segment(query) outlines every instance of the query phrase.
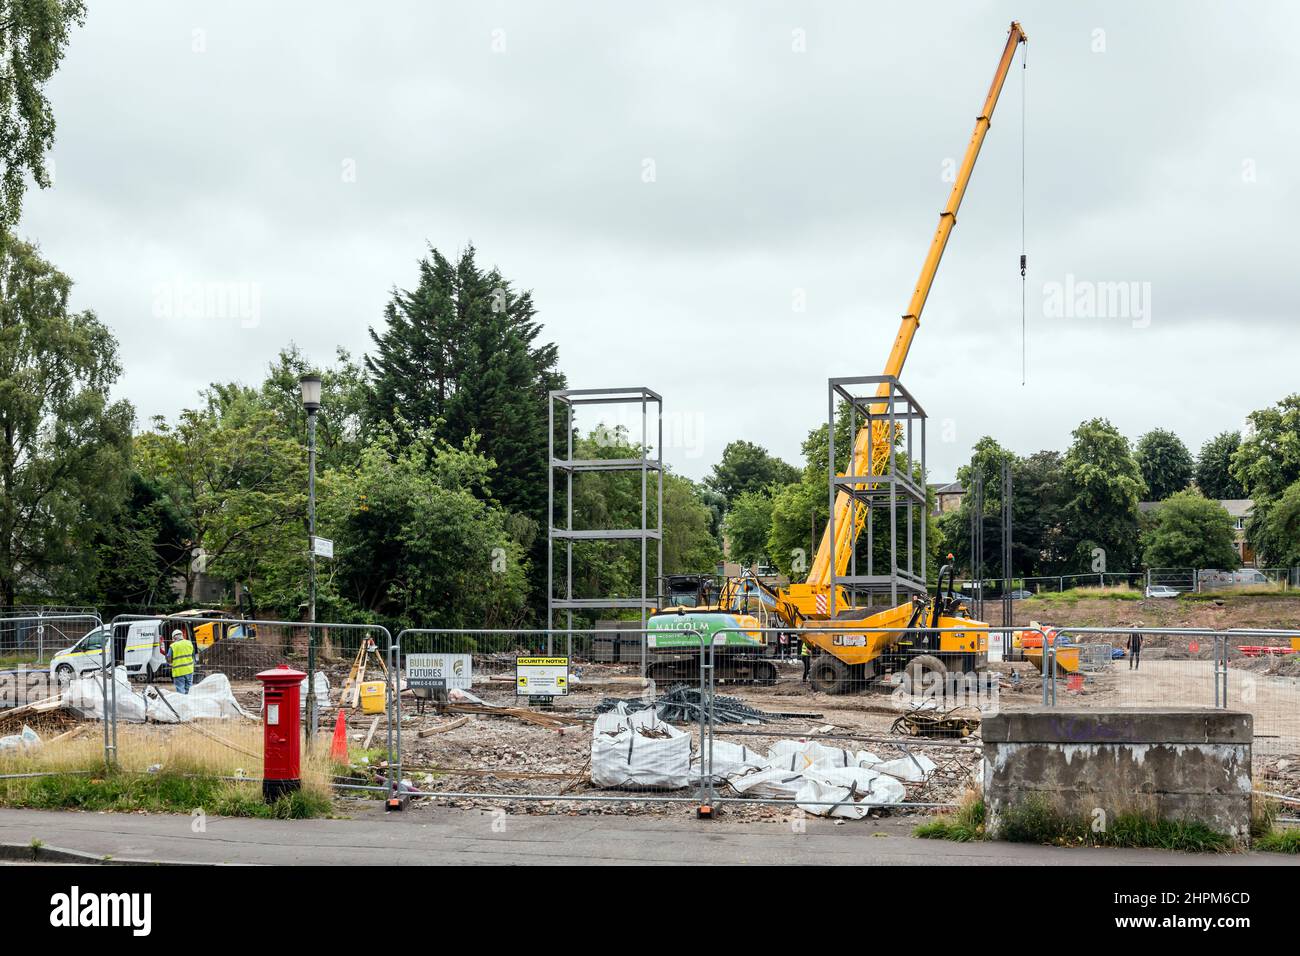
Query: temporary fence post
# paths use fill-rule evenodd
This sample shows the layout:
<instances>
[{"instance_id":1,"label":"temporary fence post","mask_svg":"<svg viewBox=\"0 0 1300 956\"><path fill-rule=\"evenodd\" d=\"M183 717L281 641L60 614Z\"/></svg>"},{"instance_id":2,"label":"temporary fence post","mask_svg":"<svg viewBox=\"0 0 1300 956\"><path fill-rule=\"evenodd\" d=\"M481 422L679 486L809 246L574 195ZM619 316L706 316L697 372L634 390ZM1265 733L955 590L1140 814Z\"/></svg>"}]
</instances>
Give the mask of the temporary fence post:
<instances>
[{"instance_id":1,"label":"temporary fence post","mask_svg":"<svg viewBox=\"0 0 1300 956\"><path fill-rule=\"evenodd\" d=\"M401 685L400 668L401 662L400 633L395 641L385 628L381 628L388 640L388 653L389 661L388 676L393 684L393 692L390 697L388 706L389 768L389 778L390 790L386 805L386 811L401 811L406 807L407 797L401 788L401 714L400 703Z\"/></svg>"},{"instance_id":2,"label":"temporary fence post","mask_svg":"<svg viewBox=\"0 0 1300 956\"><path fill-rule=\"evenodd\" d=\"M714 796L712 778L712 746L714 713L713 692L713 649L712 638L708 640L706 654L706 635L696 634L700 638L701 734L701 780L699 805L697 809L697 819L712 819L714 814Z\"/></svg>"},{"instance_id":3,"label":"temporary fence post","mask_svg":"<svg viewBox=\"0 0 1300 956\"><path fill-rule=\"evenodd\" d=\"M1042 687L1041 691L1042 695L1042 706L1048 706L1049 702L1049 693L1048 689L1049 679L1049 649L1047 639L1045 633L1040 630L1039 632L1042 643ZM1023 649L1023 639L1022 641L1022 651Z\"/></svg>"},{"instance_id":4,"label":"temporary fence post","mask_svg":"<svg viewBox=\"0 0 1300 956\"><path fill-rule=\"evenodd\" d=\"M117 766L118 748L118 713L116 691L116 676L117 662L115 656L116 646L115 629L110 628L104 642L105 648L112 644L112 650L109 654L109 670L107 674L108 684L110 689L112 718L111 733L111 762L113 766ZM125 648L126 641L124 639L123 644Z\"/></svg>"},{"instance_id":5,"label":"temporary fence post","mask_svg":"<svg viewBox=\"0 0 1300 956\"><path fill-rule=\"evenodd\" d=\"M100 672L101 684L101 700L103 708L103 753L105 766L111 765L112 751L110 743L110 736L108 704L107 677L107 663L106 656L108 644L112 637L114 628L110 626L107 637L101 645L101 668ZM74 668L73 679L77 676Z\"/></svg>"}]
</instances>

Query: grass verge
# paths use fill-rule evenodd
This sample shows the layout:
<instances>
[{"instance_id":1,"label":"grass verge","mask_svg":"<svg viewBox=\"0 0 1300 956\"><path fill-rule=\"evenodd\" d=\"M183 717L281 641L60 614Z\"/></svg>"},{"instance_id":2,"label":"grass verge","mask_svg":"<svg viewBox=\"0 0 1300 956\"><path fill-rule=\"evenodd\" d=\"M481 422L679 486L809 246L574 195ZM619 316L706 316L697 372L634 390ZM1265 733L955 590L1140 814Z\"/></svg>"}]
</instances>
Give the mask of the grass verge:
<instances>
[{"instance_id":1,"label":"grass verge","mask_svg":"<svg viewBox=\"0 0 1300 956\"><path fill-rule=\"evenodd\" d=\"M1136 601L1143 599L1143 591L1123 586L1113 586L1101 587L1075 587L1056 592L1039 592L1028 600L1074 603L1082 599L1102 599Z\"/></svg>"},{"instance_id":2,"label":"grass verge","mask_svg":"<svg viewBox=\"0 0 1300 956\"><path fill-rule=\"evenodd\" d=\"M1031 800L1003 813L997 833L989 834L986 823L986 811L982 800L976 800L962 807L958 812L924 824L914 830L914 835L921 838L954 840L962 842L995 838L1010 842L1034 843L1061 846L1082 846L1128 848L1154 848L1192 852L1227 852L1235 848L1232 838L1198 822L1163 820L1135 813L1121 814L1112 819L1106 829L1095 832L1087 819L1067 816L1055 810L1044 800Z\"/></svg>"},{"instance_id":3,"label":"grass verge","mask_svg":"<svg viewBox=\"0 0 1300 956\"><path fill-rule=\"evenodd\" d=\"M1288 828L1286 829L1274 829L1255 838L1252 843L1252 848L1259 851L1292 854L1300 854L1300 828Z\"/></svg>"},{"instance_id":4,"label":"grass verge","mask_svg":"<svg viewBox=\"0 0 1300 956\"><path fill-rule=\"evenodd\" d=\"M329 794L308 786L269 805L263 801L260 783L225 780L207 775L168 770L152 773L104 771L102 767L98 773L58 773L42 777L0 781L0 805L12 808L45 809L70 809L90 811L193 813L198 808L209 814L224 816L294 819L325 816L330 813L332 805Z\"/></svg>"},{"instance_id":5,"label":"grass verge","mask_svg":"<svg viewBox=\"0 0 1300 956\"><path fill-rule=\"evenodd\" d=\"M269 806L263 802L260 781L228 778L260 777L262 762L262 728L256 720L184 724L120 725L117 768L110 770L105 767L101 726L85 722L69 734L57 735L58 727L47 729L39 746L0 753L0 774L42 774L34 777L0 779L0 806L28 808L192 813L196 808L215 815L290 819L328 815L332 809L330 785L335 768L329 762L327 748L317 747L304 757L302 771L303 789Z\"/></svg>"},{"instance_id":6,"label":"grass verge","mask_svg":"<svg viewBox=\"0 0 1300 956\"><path fill-rule=\"evenodd\" d=\"M913 836L924 839L943 839L959 842L975 842L987 839L985 831L985 807L982 800L975 799L965 802L955 813L942 815L914 829Z\"/></svg>"}]
</instances>

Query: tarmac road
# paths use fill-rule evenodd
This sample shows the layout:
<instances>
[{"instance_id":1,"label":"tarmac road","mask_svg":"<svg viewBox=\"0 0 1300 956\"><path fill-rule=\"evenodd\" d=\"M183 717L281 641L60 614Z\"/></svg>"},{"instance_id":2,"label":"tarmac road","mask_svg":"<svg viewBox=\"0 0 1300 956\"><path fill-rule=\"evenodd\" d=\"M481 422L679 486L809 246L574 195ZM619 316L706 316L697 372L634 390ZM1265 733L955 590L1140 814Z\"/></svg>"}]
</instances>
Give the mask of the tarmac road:
<instances>
[{"instance_id":1,"label":"tarmac road","mask_svg":"<svg viewBox=\"0 0 1300 956\"><path fill-rule=\"evenodd\" d=\"M788 824L648 818L644 817L541 815L502 816L480 811L420 808L386 815L381 806L365 806L346 820L271 821L209 817L201 823L188 816L20 810L0 810L0 844L27 846L39 839L46 847L76 850L100 856L179 862L288 865L411 864L625 864L648 865L669 864L1108 865L1298 865L1300 859L1276 854L1191 855L1155 850L1072 849L1001 843L962 844L911 838L915 818L837 824L809 819L804 833L793 833Z\"/></svg>"}]
</instances>

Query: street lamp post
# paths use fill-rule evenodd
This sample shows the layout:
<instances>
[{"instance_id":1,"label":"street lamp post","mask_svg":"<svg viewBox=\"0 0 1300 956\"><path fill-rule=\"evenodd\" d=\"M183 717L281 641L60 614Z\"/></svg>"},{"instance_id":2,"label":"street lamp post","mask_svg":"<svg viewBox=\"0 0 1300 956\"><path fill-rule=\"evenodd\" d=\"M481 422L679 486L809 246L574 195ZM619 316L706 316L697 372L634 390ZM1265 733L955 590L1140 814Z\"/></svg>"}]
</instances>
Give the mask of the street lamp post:
<instances>
[{"instance_id":1,"label":"street lamp post","mask_svg":"<svg viewBox=\"0 0 1300 956\"><path fill-rule=\"evenodd\" d=\"M300 383L302 401L308 417L308 433L309 473L308 477L309 571L309 619L307 680L308 684L308 712L306 744L310 748L317 726L317 703L314 684L316 661L316 638L314 625L316 620L315 485L315 446L316 416L321 404L321 378L313 373L301 376Z\"/></svg>"}]
</instances>

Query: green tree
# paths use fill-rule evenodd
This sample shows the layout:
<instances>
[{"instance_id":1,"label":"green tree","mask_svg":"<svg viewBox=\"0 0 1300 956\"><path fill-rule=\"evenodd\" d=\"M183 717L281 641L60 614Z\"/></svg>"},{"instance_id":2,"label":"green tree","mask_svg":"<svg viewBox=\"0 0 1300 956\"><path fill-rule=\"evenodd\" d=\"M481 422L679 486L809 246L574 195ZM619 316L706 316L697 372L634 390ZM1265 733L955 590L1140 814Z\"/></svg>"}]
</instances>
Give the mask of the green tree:
<instances>
[{"instance_id":1,"label":"green tree","mask_svg":"<svg viewBox=\"0 0 1300 956\"><path fill-rule=\"evenodd\" d=\"M1249 428L1232 460L1231 475L1240 482L1254 503L1245 529L1248 542L1266 563L1276 563L1282 555L1294 552L1294 548L1278 537L1279 530L1287 527L1288 508L1281 507L1281 499L1300 478L1300 392L1284 397L1276 406L1252 412L1248 417Z\"/></svg>"},{"instance_id":2,"label":"green tree","mask_svg":"<svg viewBox=\"0 0 1300 956\"><path fill-rule=\"evenodd\" d=\"M1235 568L1240 561L1234 543L1233 521L1227 511L1215 501L1207 499L1197 491L1189 489L1174 494L1160 504L1153 512L1149 529L1142 534L1144 563L1150 567Z\"/></svg>"},{"instance_id":3,"label":"green tree","mask_svg":"<svg viewBox=\"0 0 1300 956\"><path fill-rule=\"evenodd\" d=\"M527 559L525 545L511 532L509 512L492 502L490 483L496 465L478 451L472 438L457 448L437 438L431 428L401 438L384 425L353 466L331 469L320 481L319 519L322 530L335 540L335 555L322 582L322 600L330 614L391 622L403 627L452 628L486 628L518 626L527 612Z\"/></svg>"},{"instance_id":4,"label":"green tree","mask_svg":"<svg viewBox=\"0 0 1300 956\"><path fill-rule=\"evenodd\" d=\"M1145 483L1128 441L1106 419L1094 419L1083 423L1072 432L1073 442L1062 461L1062 472L1069 494L1063 512L1066 528L1063 550L1071 555L1070 565L1079 571L1130 570L1137 564L1139 544L1139 503L1146 491Z\"/></svg>"},{"instance_id":5,"label":"green tree","mask_svg":"<svg viewBox=\"0 0 1300 956\"><path fill-rule=\"evenodd\" d=\"M173 602L171 582L177 571L191 560L189 542L193 537L192 529L185 525L174 505L155 484L134 470L130 473L128 494L110 519L97 527L93 540L98 556L98 575L93 592L83 597L103 609L155 609Z\"/></svg>"},{"instance_id":6,"label":"green tree","mask_svg":"<svg viewBox=\"0 0 1300 956\"><path fill-rule=\"evenodd\" d=\"M1215 500L1245 499L1247 493L1241 484L1231 473L1232 461L1241 443L1241 434L1235 431L1225 431L1206 441L1200 451L1196 464L1194 477L1197 486L1206 497Z\"/></svg>"},{"instance_id":7,"label":"green tree","mask_svg":"<svg viewBox=\"0 0 1300 956\"><path fill-rule=\"evenodd\" d=\"M1002 468L1005 463L1013 464L1018 460L1014 453L1004 448L993 437L985 436L975 443L970 463L957 469L957 477L965 490L959 510L946 514L940 524L945 550L954 554L958 566L971 570L973 566L970 544L971 514L974 507L973 487L977 475L983 478L983 509L980 518L983 525L983 569L985 577L996 577L1002 574L1001 547L1001 508Z\"/></svg>"},{"instance_id":8,"label":"green tree","mask_svg":"<svg viewBox=\"0 0 1300 956\"><path fill-rule=\"evenodd\" d=\"M96 527L109 518L125 495L134 411L128 402L110 402L109 390L120 374L116 340L91 312L69 313L70 279L41 258L35 248L0 230L0 602L11 608L20 592L49 597L85 592L85 582L94 577L95 549L86 547Z\"/></svg>"},{"instance_id":9,"label":"green tree","mask_svg":"<svg viewBox=\"0 0 1300 956\"><path fill-rule=\"evenodd\" d=\"M1279 497L1291 484L1300 479L1300 392L1284 397L1276 406L1252 412L1248 417L1250 428L1233 458L1230 472L1245 489L1248 497L1257 499Z\"/></svg>"},{"instance_id":10,"label":"green tree","mask_svg":"<svg viewBox=\"0 0 1300 956\"><path fill-rule=\"evenodd\" d=\"M713 570L722 560L722 550L712 530L712 513L701 497L697 484L682 476L666 473L664 488L664 573L704 573Z\"/></svg>"},{"instance_id":11,"label":"green tree","mask_svg":"<svg viewBox=\"0 0 1300 956\"><path fill-rule=\"evenodd\" d=\"M1260 559L1267 566L1300 567L1300 480L1288 486L1279 496L1258 499L1253 507L1250 521L1247 526L1248 536Z\"/></svg>"},{"instance_id":12,"label":"green tree","mask_svg":"<svg viewBox=\"0 0 1300 956\"><path fill-rule=\"evenodd\" d=\"M767 544L772 522L772 497L768 491L742 491L734 500L723 522L723 530L729 558L744 565L750 565L763 561L767 554Z\"/></svg>"},{"instance_id":13,"label":"green tree","mask_svg":"<svg viewBox=\"0 0 1300 956\"><path fill-rule=\"evenodd\" d=\"M247 585L258 603L289 614L306 598L306 458L304 445L285 436L281 421L254 390L226 385L208 391L204 408L183 410L175 427L156 419L152 430L137 437L138 465L143 476L164 492L180 521L194 533L188 544L195 559L176 569L184 582L183 601L192 602L199 572Z\"/></svg>"},{"instance_id":14,"label":"green tree","mask_svg":"<svg viewBox=\"0 0 1300 956\"><path fill-rule=\"evenodd\" d=\"M776 490L772 497L770 523L766 545L766 551L775 567L792 581L798 582L805 579L827 524L829 503L825 476L819 484L805 475L804 480L786 485Z\"/></svg>"},{"instance_id":15,"label":"green tree","mask_svg":"<svg viewBox=\"0 0 1300 956\"><path fill-rule=\"evenodd\" d=\"M549 391L565 387L555 344L543 342L531 292L518 293L498 269L481 270L472 245L453 262L433 248L421 262L415 290L394 292L386 308L384 332L370 331L375 350L363 360L370 382L368 421L386 423L403 439L429 427L453 447L473 438L480 453L497 463L492 494L507 509L522 516L539 529L546 528L547 468L546 458ZM546 535L535 535L532 556L534 602L541 605L544 583Z\"/></svg>"},{"instance_id":16,"label":"green tree","mask_svg":"<svg viewBox=\"0 0 1300 956\"><path fill-rule=\"evenodd\" d=\"M749 441L736 440L726 446L720 459L705 482L707 486L723 496L729 509L733 507L740 496L746 493L763 491L773 485L783 485L799 479L799 471L782 460L768 453L766 449Z\"/></svg>"},{"instance_id":17,"label":"green tree","mask_svg":"<svg viewBox=\"0 0 1300 956\"><path fill-rule=\"evenodd\" d=\"M1184 443L1172 432L1162 429L1153 429L1139 439L1134 453L1151 500L1161 501L1186 488L1193 478L1194 466L1192 458Z\"/></svg>"},{"instance_id":18,"label":"green tree","mask_svg":"<svg viewBox=\"0 0 1300 956\"><path fill-rule=\"evenodd\" d=\"M1063 476L1063 456L1054 450L1043 450L1018 460L1013 467L1013 561L1016 573L1026 575L1048 575L1060 573L1068 557L1064 549L1066 505L1069 499L1069 492Z\"/></svg>"},{"instance_id":19,"label":"green tree","mask_svg":"<svg viewBox=\"0 0 1300 956\"><path fill-rule=\"evenodd\" d=\"M334 364L321 368L315 368L295 345L279 351L276 359L269 364L259 398L278 416L285 439L305 444L307 431L307 414L301 402L300 378L311 371L319 374L322 380L321 407L317 413L316 436L318 469L323 469L356 463L365 444L369 393L363 369L344 348L336 351Z\"/></svg>"},{"instance_id":20,"label":"green tree","mask_svg":"<svg viewBox=\"0 0 1300 956\"><path fill-rule=\"evenodd\" d=\"M44 157L53 145L56 123L44 88L62 59L73 26L84 24L85 4L80 0L0 0L0 167L0 228L12 227L19 219L28 174L42 189L51 186L51 180Z\"/></svg>"},{"instance_id":21,"label":"green tree","mask_svg":"<svg viewBox=\"0 0 1300 956\"><path fill-rule=\"evenodd\" d=\"M400 436L405 430L435 427L439 437L455 446L477 434L479 452L498 463L493 495L506 507L544 524L546 499L548 392L564 386L555 344L538 341L542 330L530 292L516 293L508 280L496 269L484 271L477 265L472 245L453 263L434 248L420 264L416 290L395 292L385 311L386 327L382 334L370 329L375 351L363 360L371 379L371 418L389 423Z\"/></svg>"}]
</instances>

